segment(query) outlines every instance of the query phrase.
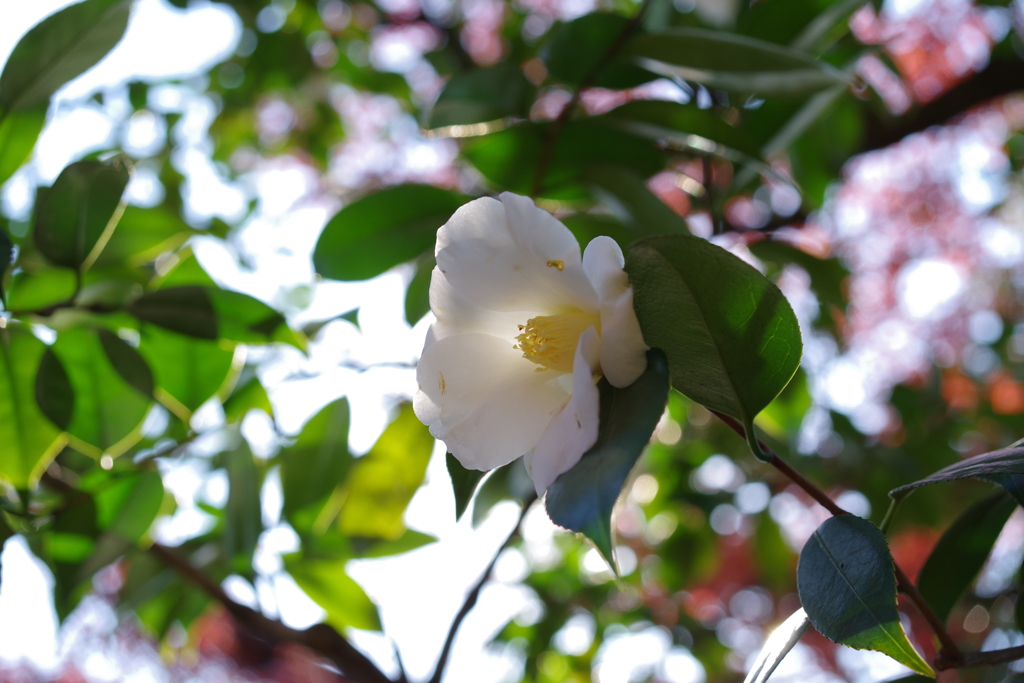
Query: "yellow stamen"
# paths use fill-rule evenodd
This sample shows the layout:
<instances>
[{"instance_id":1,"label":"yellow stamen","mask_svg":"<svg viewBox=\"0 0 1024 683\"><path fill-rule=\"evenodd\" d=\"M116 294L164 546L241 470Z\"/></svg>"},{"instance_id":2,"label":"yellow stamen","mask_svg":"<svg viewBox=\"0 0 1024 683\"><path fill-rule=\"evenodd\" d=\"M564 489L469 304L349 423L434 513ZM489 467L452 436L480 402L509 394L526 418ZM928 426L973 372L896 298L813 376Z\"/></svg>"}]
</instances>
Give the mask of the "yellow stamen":
<instances>
[{"instance_id":1,"label":"yellow stamen","mask_svg":"<svg viewBox=\"0 0 1024 683\"><path fill-rule=\"evenodd\" d=\"M523 351L523 357L543 367L565 373L572 372L575 353L580 335L591 326L600 331L599 315L578 311L547 316L539 316L528 320L525 326L518 325L522 333L516 337L518 344L514 347Z\"/></svg>"}]
</instances>

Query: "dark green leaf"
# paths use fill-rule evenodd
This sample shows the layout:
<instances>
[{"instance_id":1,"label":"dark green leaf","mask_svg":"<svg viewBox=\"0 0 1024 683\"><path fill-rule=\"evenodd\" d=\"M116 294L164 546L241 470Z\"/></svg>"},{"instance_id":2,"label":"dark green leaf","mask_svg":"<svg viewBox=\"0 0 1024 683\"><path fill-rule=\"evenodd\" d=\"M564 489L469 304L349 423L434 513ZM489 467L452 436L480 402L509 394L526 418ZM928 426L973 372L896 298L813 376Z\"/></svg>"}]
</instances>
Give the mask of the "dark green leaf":
<instances>
[{"instance_id":1,"label":"dark green leaf","mask_svg":"<svg viewBox=\"0 0 1024 683\"><path fill-rule=\"evenodd\" d=\"M144 325L142 331L139 350L152 368L157 389L156 398L184 420L188 419L192 412L217 393L225 381L233 366L234 352L231 348L224 348L219 342L185 336L156 326Z\"/></svg>"},{"instance_id":2,"label":"dark green leaf","mask_svg":"<svg viewBox=\"0 0 1024 683\"><path fill-rule=\"evenodd\" d=\"M758 271L725 250L697 237L670 236L645 239L632 246L625 262L634 290L634 304L647 345L666 351L671 369L673 386L683 394L709 408L738 418L751 432L751 420L780 393L798 369L801 353L801 337L796 317L781 291Z\"/></svg>"},{"instance_id":3,"label":"dark green leaf","mask_svg":"<svg viewBox=\"0 0 1024 683\"><path fill-rule=\"evenodd\" d=\"M460 462L450 453L446 453L446 460L447 469L451 479L455 502L456 520L460 519L467 509L481 480L487 472L476 470L469 470L463 467Z\"/></svg>"},{"instance_id":4,"label":"dark green leaf","mask_svg":"<svg viewBox=\"0 0 1024 683\"><path fill-rule=\"evenodd\" d=\"M774 95L800 94L820 90L849 80L842 72L802 51L741 35L698 28L675 28L667 31L637 36L623 51L621 57L660 75L700 82L710 87L747 94Z\"/></svg>"},{"instance_id":5,"label":"dark green leaf","mask_svg":"<svg viewBox=\"0 0 1024 683\"><path fill-rule=\"evenodd\" d=\"M74 411L75 398L73 389L66 371L58 356L49 348L44 347L38 368L35 385L35 397L42 414L62 430L70 426Z\"/></svg>"},{"instance_id":6,"label":"dark green leaf","mask_svg":"<svg viewBox=\"0 0 1024 683\"><path fill-rule=\"evenodd\" d=\"M116 335L108 330L100 328L97 331L101 345L110 363L122 378L144 396L151 397L154 391L154 382L153 375L146 361L137 351Z\"/></svg>"},{"instance_id":7,"label":"dark green leaf","mask_svg":"<svg viewBox=\"0 0 1024 683\"><path fill-rule=\"evenodd\" d=\"M618 390L602 378L598 386L600 394L600 425L597 441L573 468L563 474L548 488L545 502L547 511L553 522L568 529L586 534L610 563L614 561L612 552L611 511L633 466L643 451L664 411L669 389L669 368L666 356L656 348L647 353L647 369L632 385Z\"/></svg>"},{"instance_id":8,"label":"dark green leaf","mask_svg":"<svg viewBox=\"0 0 1024 683\"><path fill-rule=\"evenodd\" d=\"M894 564L882 533L869 521L850 515L843 515L826 520L809 539L801 553L797 571L797 583L800 599L811 622L818 631L833 641L857 649L881 651L917 673L934 677L934 673L909 642L900 622L897 606Z\"/></svg>"},{"instance_id":9,"label":"dark green leaf","mask_svg":"<svg viewBox=\"0 0 1024 683\"><path fill-rule=\"evenodd\" d=\"M603 12L594 12L582 16L557 28L554 32L546 56L546 65L552 78L574 86L581 84L597 67L601 66L611 48L629 28L632 19L618 14ZM656 78L655 74L630 64L614 62L603 67L593 84L599 87L622 89L635 87Z\"/></svg>"},{"instance_id":10,"label":"dark green leaf","mask_svg":"<svg viewBox=\"0 0 1024 683\"><path fill-rule=\"evenodd\" d=\"M325 406L305 424L294 444L282 450L280 457L283 498L283 513L288 519L296 512L316 503L322 503L345 479L353 461L348 449L348 436L350 417L349 405L346 398L341 398Z\"/></svg>"},{"instance_id":11,"label":"dark green leaf","mask_svg":"<svg viewBox=\"0 0 1024 683\"><path fill-rule=\"evenodd\" d=\"M849 277L850 271L838 257L820 258L779 240L768 239L750 245L751 252L763 261L774 261L782 265L793 263L804 269L810 276L814 291L822 304L835 307L842 311L846 309L846 297L844 293L845 280Z\"/></svg>"},{"instance_id":12,"label":"dark green leaf","mask_svg":"<svg viewBox=\"0 0 1024 683\"><path fill-rule=\"evenodd\" d=\"M137 430L148 412L152 399L126 380L111 361L105 350L99 333L95 330L80 328L71 328L60 332L55 343L50 347L66 373L74 397L71 418L65 429L75 439L72 444L83 452L98 456L102 451L117 456L141 438ZM60 413L47 408L47 416ZM55 377L60 373L52 372L47 374ZM49 400L61 401L60 396Z\"/></svg>"},{"instance_id":13,"label":"dark green leaf","mask_svg":"<svg viewBox=\"0 0 1024 683\"><path fill-rule=\"evenodd\" d=\"M581 176L596 164L615 164L627 167L644 179L663 169L666 159L665 154L650 140L623 130L618 126L597 117L567 122L556 140L546 172L542 196L557 199L573 200L588 197ZM489 180L500 188L522 194L530 194L542 149L549 144L547 138L550 124L531 122L467 141L462 154Z\"/></svg>"},{"instance_id":14,"label":"dark green leaf","mask_svg":"<svg viewBox=\"0 0 1024 683\"><path fill-rule=\"evenodd\" d=\"M959 516L943 534L921 571L917 582L918 588L941 621L945 622L954 607L983 566L1007 520L1017 505L1016 501L1003 490L998 490L972 506Z\"/></svg>"},{"instance_id":15,"label":"dark green leaf","mask_svg":"<svg viewBox=\"0 0 1024 683\"><path fill-rule=\"evenodd\" d=\"M422 482L435 440L414 414L410 405L404 405L396 418L387 428L369 452L355 463L346 483L347 496L339 518L340 529L345 535L395 539L401 537L405 530L402 519L407 505Z\"/></svg>"},{"instance_id":16,"label":"dark green leaf","mask_svg":"<svg viewBox=\"0 0 1024 683\"><path fill-rule=\"evenodd\" d=\"M321 276L338 280L364 280L375 276L432 248L437 231L468 198L450 191L424 185L401 185L370 194L345 207L328 222L318 240L313 255L314 266Z\"/></svg>"},{"instance_id":17,"label":"dark green leaf","mask_svg":"<svg viewBox=\"0 0 1024 683\"><path fill-rule=\"evenodd\" d=\"M0 330L0 445L0 475L18 489L27 489L34 484L66 442L66 438L44 416L36 401L37 373L48 350L46 346L32 334L27 325L9 322L7 327Z\"/></svg>"},{"instance_id":18,"label":"dark green leaf","mask_svg":"<svg viewBox=\"0 0 1024 683\"><path fill-rule=\"evenodd\" d=\"M10 310L6 304L6 299L4 289L4 282L8 268L12 263L14 254L13 249L13 245L6 231L0 227L0 305L6 310Z\"/></svg>"},{"instance_id":19,"label":"dark green leaf","mask_svg":"<svg viewBox=\"0 0 1024 683\"><path fill-rule=\"evenodd\" d=\"M890 497L900 498L908 494L915 488L930 484L968 478L991 479L1000 475L1024 474L1024 445L1015 445L1006 448L975 456L946 467L918 481L894 489L889 492Z\"/></svg>"},{"instance_id":20,"label":"dark green leaf","mask_svg":"<svg viewBox=\"0 0 1024 683\"><path fill-rule=\"evenodd\" d=\"M726 155L719 146L738 152L752 159L761 159L761 153L757 144L740 129L730 125L714 110L698 108L695 104L683 104L667 101L647 100L629 102L606 113L601 118L630 132L654 139L670 141L676 147Z\"/></svg>"},{"instance_id":21,"label":"dark green leaf","mask_svg":"<svg viewBox=\"0 0 1024 683\"><path fill-rule=\"evenodd\" d=\"M518 66L509 62L502 62L494 66L475 69L455 75L448 81L431 110L428 127L433 128L488 122L507 117L526 118L532 104L536 88L527 80Z\"/></svg>"},{"instance_id":22,"label":"dark green leaf","mask_svg":"<svg viewBox=\"0 0 1024 683\"><path fill-rule=\"evenodd\" d=\"M0 118L6 112L45 105L59 88L90 68L106 55L121 39L127 26L131 4L130 0L88 0L64 9L44 19L21 38L8 59L0 78Z\"/></svg>"},{"instance_id":23,"label":"dark green leaf","mask_svg":"<svg viewBox=\"0 0 1024 683\"><path fill-rule=\"evenodd\" d=\"M110 163L82 161L71 164L62 171L51 188L41 193L41 204L37 207L33 235L39 251L53 264L70 268L87 268L94 260L112 233L122 210L121 199L129 180L129 173L124 161L119 156Z\"/></svg>"},{"instance_id":24,"label":"dark green leaf","mask_svg":"<svg viewBox=\"0 0 1024 683\"><path fill-rule=\"evenodd\" d=\"M225 510L225 526L221 541L227 570L245 576L253 575L252 559L259 537L263 530L260 494L261 488L261 476L248 445L243 441L238 447L224 454L229 486L228 499Z\"/></svg>"},{"instance_id":25,"label":"dark green leaf","mask_svg":"<svg viewBox=\"0 0 1024 683\"><path fill-rule=\"evenodd\" d=\"M24 110L11 112L5 118L0 111L0 187L28 160L45 122L46 114L46 106L40 106Z\"/></svg>"},{"instance_id":26,"label":"dark green leaf","mask_svg":"<svg viewBox=\"0 0 1024 683\"><path fill-rule=\"evenodd\" d=\"M429 301L429 291L432 273L436 263L433 252L429 251L419 257L416 261L416 271L406 291L404 308L406 320L413 327L430 310Z\"/></svg>"},{"instance_id":27,"label":"dark green leaf","mask_svg":"<svg viewBox=\"0 0 1024 683\"><path fill-rule=\"evenodd\" d=\"M629 245L638 239L639 235L626 227L615 217L603 214L594 213L592 214L577 214L565 217L561 220L577 239L582 249L595 237L602 235L608 236L614 239L625 253Z\"/></svg>"},{"instance_id":28,"label":"dark green leaf","mask_svg":"<svg viewBox=\"0 0 1024 683\"><path fill-rule=\"evenodd\" d=\"M512 462L493 470L478 488L473 504L472 522L474 527L480 525L486 517L488 512L498 503L504 500L512 500L521 504L527 500L531 500L535 493L535 487L526 469L522 458L518 458Z\"/></svg>"},{"instance_id":29,"label":"dark green leaf","mask_svg":"<svg viewBox=\"0 0 1024 683\"><path fill-rule=\"evenodd\" d=\"M810 623L805 611L801 608L796 611L771 633L747 674L744 683L766 683L778 665L799 640Z\"/></svg>"},{"instance_id":30,"label":"dark green leaf","mask_svg":"<svg viewBox=\"0 0 1024 683\"><path fill-rule=\"evenodd\" d=\"M303 591L327 612L326 622L340 631L350 627L366 630L380 630L381 626L376 606L357 583L346 574L345 569L346 560L315 560L303 557L301 552L284 556L285 568Z\"/></svg>"},{"instance_id":31,"label":"dark green leaf","mask_svg":"<svg viewBox=\"0 0 1024 683\"><path fill-rule=\"evenodd\" d=\"M588 170L583 176L590 184L591 193L624 225L630 228L640 237L663 234L690 234L685 221L648 189L643 179L628 168L615 165L598 165Z\"/></svg>"},{"instance_id":32,"label":"dark green leaf","mask_svg":"<svg viewBox=\"0 0 1024 683\"><path fill-rule=\"evenodd\" d=\"M187 285L162 289L145 295L128 305L128 311L138 319L190 337L211 340L219 339L247 343L285 342L304 350L304 338L290 330L283 315L255 298L242 293L208 287Z\"/></svg>"}]
</instances>

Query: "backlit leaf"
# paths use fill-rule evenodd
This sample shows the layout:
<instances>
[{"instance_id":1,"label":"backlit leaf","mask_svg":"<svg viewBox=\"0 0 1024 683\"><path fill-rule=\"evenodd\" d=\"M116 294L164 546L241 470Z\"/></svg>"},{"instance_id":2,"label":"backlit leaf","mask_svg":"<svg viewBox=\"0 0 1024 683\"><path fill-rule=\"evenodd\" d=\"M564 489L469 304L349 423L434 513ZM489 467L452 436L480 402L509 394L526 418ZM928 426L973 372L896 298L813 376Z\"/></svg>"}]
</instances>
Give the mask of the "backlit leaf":
<instances>
[{"instance_id":1,"label":"backlit leaf","mask_svg":"<svg viewBox=\"0 0 1024 683\"><path fill-rule=\"evenodd\" d=\"M349 405L346 398L341 398L325 406L304 425L295 442L281 451L281 479L283 495L283 514L289 518L297 511L315 503L321 502L334 491L337 486L344 482L353 460L348 448L348 436L350 417Z\"/></svg>"},{"instance_id":2,"label":"backlit leaf","mask_svg":"<svg viewBox=\"0 0 1024 683\"><path fill-rule=\"evenodd\" d=\"M45 122L46 114L46 106L38 106L32 108L8 113L5 118L0 112L0 187L4 184L29 158Z\"/></svg>"},{"instance_id":3,"label":"backlit leaf","mask_svg":"<svg viewBox=\"0 0 1024 683\"><path fill-rule=\"evenodd\" d=\"M226 570L250 577L254 571L252 564L253 556L259 537L263 530L260 493L261 487L261 476L248 445L243 441L239 446L223 454L229 487L228 499L225 509L225 526L221 541Z\"/></svg>"},{"instance_id":4,"label":"backlit leaf","mask_svg":"<svg viewBox=\"0 0 1024 683\"><path fill-rule=\"evenodd\" d=\"M451 453L446 453L446 460L447 469L451 480L455 501L456 520L460 519L468 507L481 480L487 473L483 471L466 469Z\"/></svg>"},{"instance_id":5,"label":"backlit leaf","mask_svg":"<svg viewBox=\"0 0 1024 683\"><path fill-rule=\"evenodd\" d=\"M191 413L217 393L226 379L232 368L234 352L231 348L225 348L215 341L194 338L166 330L155 325L143 325L139 350L152 369L156 386L158 390L156 397L182 418L187 420Z\"/></svg>"},{"instance_id":6,"label":"backlit leaf","mask_svg":"<svg viewBox=\"0 0 1024 683\"><path fill-rule=\"evenodd\" d=\"M349 627L377 631L382 628L376 606L357 583L346 574L345 569L346 560L320 560L303 557L300 553L284 556L285 568L302 590L327 612L326 622L340 631Z\"/></svg>"}]
</instances>

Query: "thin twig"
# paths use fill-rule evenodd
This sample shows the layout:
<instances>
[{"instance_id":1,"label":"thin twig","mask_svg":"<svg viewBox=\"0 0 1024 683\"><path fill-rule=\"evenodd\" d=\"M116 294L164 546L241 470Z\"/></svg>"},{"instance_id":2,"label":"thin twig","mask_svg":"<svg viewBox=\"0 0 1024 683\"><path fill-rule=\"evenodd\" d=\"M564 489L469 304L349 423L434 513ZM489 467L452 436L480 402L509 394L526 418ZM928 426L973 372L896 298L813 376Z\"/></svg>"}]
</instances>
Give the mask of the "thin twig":
<instances>
[{"instance_id":1,"label":"thin twig","mask_svg":"<svg viewBox=\"0 0 1024 683\"><path fill-rule=\"evenodd\" d=\"M1016 647L990 651L959 654L958 658L949 657L947 653L940 653L933 665L938 670L993 665L1024 659L1024 645Z\"/></svg>"},{"instance_id":2,"label":"thin twig","mask_svg":"<svg viewBox=\"0 0 1024 683\"><path fill-rule=\"evenodd\" d=\"M557 139L576 106L578 105L583 91L591 86L608 63L632 36L639 27L652 0L643 0L639 9L602 56L582 80L570 99L550 126L540 151L531 192L531 197L537 197L543 189L546 174L552 160Z\"/></svg>"},{"instance_id":3,"label":"thin twig","mask_svg":"<svg viewBox=\"0 0 1024 683\"><path fill-rule=\"evenodd\" d=\"M939 655L954 661L961 657L959 650L932 608L901 569L894 563L898 588L907 595L917 607L938 639L942 647ZM823 491L783 460L768 446L763 441L757 440L763 451L770 456L769 463L796 484L835 516L850 514L841 508ZM745 439L746 435L743 426L733 418L716 411L711 411L731 429Z\"/></svg>"},{"instance_id":4,"label":"thin twig","mask_svg":"<svg viewBox=\"0 0 1024 683\"><path fill-rule=\"evenodd\" d=\"M537 499L534 495L523 502L519 518L512 530L500 547L477 582L467 594L460 609L454 618L450 627L444 644L433 673L428 683L440 683L447 665L455 637L462 623L476 604L483 586L486 584L501 553L512 541L517 536L521 524L531 504Z\"/></svg>"},{"instance_id":5,"label":"thin twig","mask_svg":"<svg viewBox=\"0 0 1024 683\"><path fill-rule=\"evenodd\" d=\"M341 671L344 676L358 683L395 683L376 667L374 663L352 645L332 627L322 623L300 631L289 627L231 599L222 588L205 573L196 568L176 550L154 543L148 550L158 558L175 569L185 578L222 604L237 622L271 641L298 643L323 656Z\"/></svg>"}]
</instances>

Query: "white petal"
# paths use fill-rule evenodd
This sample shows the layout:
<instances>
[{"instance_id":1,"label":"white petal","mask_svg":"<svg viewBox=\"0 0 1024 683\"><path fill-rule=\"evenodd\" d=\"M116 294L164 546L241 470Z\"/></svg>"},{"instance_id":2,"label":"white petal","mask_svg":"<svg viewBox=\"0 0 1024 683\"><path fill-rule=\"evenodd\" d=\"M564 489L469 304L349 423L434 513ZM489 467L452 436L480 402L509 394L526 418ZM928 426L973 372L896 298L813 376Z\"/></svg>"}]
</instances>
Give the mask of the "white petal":
<instances>
[{"instance_id":1,"label":"white petal","mask_svg":"<svg viewBox=\"0 0 1024 683\"><path fill-rule=\"evenodd\" d=\"M438 232L436 254L438 267L453 287L479 306L497 311L524 311L539 314L548 314L574 307L588 311L596 311L598 300L582 268L578 244L569 230L548 213L536 207L530 199L505 192L499 201L489 198L477 199L462 206Z\"/></svg>"},{"instance_id":2,"label":"white petal","mask_svg":"<svg viewBox=\"0 0 1024 683\"><path fill-rule=\"evenodd\" d=\"M542 495L558 476L572 468L596 441L598 435L600 402L598 389L594 381L592 368L596 367L602 341L592 326L581 335L574 360L572 397L561 411L547 427L533 451L527 454L525 462L527 469L534 481L538 495Z\"/></svg>"},{"instance_id":3,"label":"white petal","mask_svg":"<svg viewBox=\"0 0 1024 683\"><path fill-rule=\"evenodd\" d=\"M477 332L506 339L512 344L519 333L518 326L526 321L522 313L497 312L479 306L455 289L440 270L435 267L431 279L429 298L436 321L431 325L427 335L426 348L439 339L459 334Z\"/></svg>"},{"instance_id":4,"label":"white petal","mask_svg":"<svg viewBox=\"0 0 1024 683\"><path fill-rule=\"evenodd\" d=\"M646 352L649 348L644 341L633 306L633 289L628 283L628 277L623 269L624 259L621 250L615 241L605 236L599 236L588 244L583 257L583 267L600 299L601 333L600 363L603 374L613 386L620 388L631 385L646 369Z\"/></svg>"},{"instance_id":5,"label":"white petal","mask_svg":"<svg viewBox=\"0 0 1024 683\"><path fill-rule=\"evenodd\" d=\"M413 406L417 416L429 426L432 434L445 443L449 451L468 469L488 470L506 464L533 448L554 416L567 401L568 395L557 380L559 374L546 370L536 372L538 366L526 360L508 341L480 333L470 333L440 339L425 349L416 369L420 389Z\"/></svg>"}]
</instances>

